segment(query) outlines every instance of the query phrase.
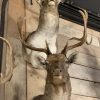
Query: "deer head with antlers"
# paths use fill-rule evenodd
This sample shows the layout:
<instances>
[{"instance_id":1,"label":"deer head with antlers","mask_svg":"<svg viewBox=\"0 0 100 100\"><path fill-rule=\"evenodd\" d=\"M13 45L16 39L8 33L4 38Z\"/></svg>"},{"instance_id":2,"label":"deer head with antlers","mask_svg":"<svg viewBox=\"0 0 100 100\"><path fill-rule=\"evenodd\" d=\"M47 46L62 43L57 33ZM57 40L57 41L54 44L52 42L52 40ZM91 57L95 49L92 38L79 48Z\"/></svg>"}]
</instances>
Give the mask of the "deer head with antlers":
<instances>
[{"instance_id":1,"label":"deer head with antlers","mask_svg":"<svg viewBox=\"0 0 100 100\"><path fill-rule=\"evenodd\" d=\"M43 52L47 54L47 58L46 60L42 57L38 57L38 58L43 65L47 71L47 77L46 82L45 91L44 95L40 95L34 98L33 100L70 100L71 93L71 89L70 78L68 72L69 65L74 62L74 61L76 57L76 53L72 53L69 57L66 57L67 52L72 49L77 47L80 46L86 42L86 38L87 36L86 31L88 15L86 11L84 10L80 11L79 11L83 17L84 23L84 32L83 37L79 39L80 38L75 38L75 37L68 40L65 46L62 50L61 53L56 54L52 54L48 46L47 41L46 44L47 49L38 48L32 47L26 44L23 44L28 48L34 50ZM74 39L79 41L79 42L75 44L68 46L68 42L69 40L73 40Z\"/></svg>"},{"instance_id":2,"label":"deer head with antlers","mask_svg":"<svg viewBox=\"0 0 100 100\"><path fill-rule=\"evenodd\" d=\"M76 40L80 42L77 43L69 46L68 47L66 43L66 49L65 47L66 51L68 51L74 48L78 47L82 45L86 42L87 36L87 27L88 13L87 14L86 10L82 9L80 10L79 11L83 18L84 24L84 30L82 38L78 38L74 37L69 39L68 41L71 40ZM21 41L24 46L29 49L36 51L38 51L46 53L48 55L47 51L48 52L46 49L33 47L33 46L26 43L23 39L22 37L21 40Z\"/></svg>"}]
</instances>

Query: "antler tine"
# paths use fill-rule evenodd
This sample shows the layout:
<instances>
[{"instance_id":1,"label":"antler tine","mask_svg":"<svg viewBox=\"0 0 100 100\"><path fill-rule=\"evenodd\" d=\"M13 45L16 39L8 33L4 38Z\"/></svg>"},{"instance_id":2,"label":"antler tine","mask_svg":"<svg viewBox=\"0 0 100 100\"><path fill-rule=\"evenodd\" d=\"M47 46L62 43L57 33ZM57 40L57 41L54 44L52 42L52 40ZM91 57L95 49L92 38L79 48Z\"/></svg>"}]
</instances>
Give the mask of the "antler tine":
<instances>
[{"instance_id":1,"label":"antler tine","mask_svg":"<svg viewBox=\"0 0 100 100\"><path fill-rule=\"evenodd\" d=\"M23 23L25 19L24 17L23 19L21 18L20 17L17 23L18 28L20 35L20 39L22 43L26 48L36 51L44 52L44 53L48 54L48 53L47 49L39 48L33 47L33 46L26 43L25 41L25 37L26 37L24 33L23 32ZM47 46L47 45L46 44L46 46Z\"/></svg>"},{"instance_id":2,"label":"antler tine","mask_svg":"<svg viewBox=\"0 0 100 100\"><path fill-rule=\"evenodd\" d=\"M2 75L4 74L0 73L0 85L6 83L9 79L10 81L11 76L12 78L13 70L13 61L10 68L10 71L6 74L8 75L4 76ZM0 39L4 41L7 45L9 49L9 54L11 57L11 61L12 59L12 48L9 42L7 41L9 40L4 39L6 38L0 37Z\"/></svg>"},{"instance_id":3,"label":"antler tine","mask_svg":"<svg viewBox=\"0 0 100 100\"><path fill-rule=\"evenodd\" d=\"M44 53L48 54L47 49L39 48L34 47L28 44L24 41L24 43L22 40L22 44L27 48L35 51L45 52Z\"/></svg>"},{"instance_id":4,"label":"antler tine","mask_svg":"<svg viewBox=\"0 0 100 100\"><path fill-rule=\"evenodd\" d=\"M87 27L88 13L87 14L86 10L82 9L82 12L80 9L79 11L81 14L83 18L84 22L84 30L82 38L78 38L74 37L69 39L70 40L74 40L72 39L77 40L79 41L79 42L73 45L67 47L67 51L77 47L80 46L86 42L87 35L86 31Z\"/></svg>"}]
</instances>

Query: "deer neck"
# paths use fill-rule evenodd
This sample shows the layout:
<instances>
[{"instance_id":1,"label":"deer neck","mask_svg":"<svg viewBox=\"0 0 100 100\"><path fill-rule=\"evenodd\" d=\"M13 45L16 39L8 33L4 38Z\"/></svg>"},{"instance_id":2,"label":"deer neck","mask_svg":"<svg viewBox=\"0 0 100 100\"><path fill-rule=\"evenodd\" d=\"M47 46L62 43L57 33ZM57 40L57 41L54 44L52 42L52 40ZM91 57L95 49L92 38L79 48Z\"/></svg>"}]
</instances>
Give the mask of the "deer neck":
<instances>
[{"instance_id":1,"label":"deer neck","mask_svg":"<svg viewBox=\"0 0 100 100\"><path fill-rule=\"evenodd\" d=\"M45 7L41 9L40 12L39 23L38 27L38 31L44 31L48 33L48 32L52 33L53 31L53 33L58 31L59 23L59 19L58 8L54 8L50 9L47 7Z\"/></svg>"},{"instance_id":2,"label":"deer neck","mask_svg":"<svg viewBox=\"0 0 100 100\"><path fill-rule=\"evenodd\" d=\"M45 90L45 94L51 99L48 100L70 100L71 91L70 80L68 80L68 82L64 84L57 86L53 85L51 81L50 82L50 78L47 77Z\"/></svg>"}]
</instances>

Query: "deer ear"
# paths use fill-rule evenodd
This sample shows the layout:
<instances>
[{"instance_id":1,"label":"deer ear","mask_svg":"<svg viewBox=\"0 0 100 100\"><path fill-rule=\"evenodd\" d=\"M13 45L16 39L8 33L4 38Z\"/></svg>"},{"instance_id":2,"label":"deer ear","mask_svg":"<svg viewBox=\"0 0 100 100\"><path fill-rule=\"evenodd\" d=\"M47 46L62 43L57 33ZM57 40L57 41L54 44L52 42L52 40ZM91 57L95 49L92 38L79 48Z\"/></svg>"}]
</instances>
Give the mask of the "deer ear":
<instances>
[{"instance_id":1,"label":"deer ear","mask_svg":"<svg viewBox=\"0 0 100 100\"><path fill-rule=\"evenodd\" d=\"M46 59L40 56L38 57L37 57L41 65L42 63L43 67L43 68L47 69L47 65L50 63L46 60L44 60Z\"/></svg>"},{"instance_id":2,"label":"deer ear","mask_svg":"<svg viewBox=\"0 0 100 100\"><path fill-rule=\"evenodd\" d=\"M75 52L71 54L68 58L68 63L70 64L74 62L75 62L75 61L77 57L77 53L79 52Z\"/></svg>"},{"instance_id":3,"label":"deer ear","mask_svg":"<svg viewBox=\"0 0 100 100\"><path fill-rule=\"evenodd\" d=\"M38 56L37 59L39 60L40 64L45 65L45 60L46 62L45 58L41 57L43 56ZM44 66L43 65L43 67L44 67Z\"/></svg>"}]
</instances>

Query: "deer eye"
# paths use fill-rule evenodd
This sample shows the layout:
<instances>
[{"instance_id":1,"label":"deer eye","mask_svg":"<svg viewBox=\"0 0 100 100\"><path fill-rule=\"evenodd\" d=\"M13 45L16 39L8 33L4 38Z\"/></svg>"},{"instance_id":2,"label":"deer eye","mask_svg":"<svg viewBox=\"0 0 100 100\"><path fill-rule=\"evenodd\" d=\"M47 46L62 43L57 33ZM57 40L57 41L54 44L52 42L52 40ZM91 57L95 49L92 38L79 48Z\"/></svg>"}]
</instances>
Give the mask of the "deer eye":
<instances>
[{"instance_id":1,"label":"deer eye","mask_svg":"<svg viewBox=\"0 0 100 100\"><path fill-rule=\"evenodd\" d=\"M40 63L43 65L48 65L50 63L46 60L43 62Z\"/></svg>"},{"instance_id":2,"label":"deer eye","mask_svg":"<svg viewBox=\"0 0 100 100\"><path fill-rule=\"evenodd\" d=\"M45 63L47 66L49 63L49 61L46 60Z\"/></svg>"},{"instance_id":3,"label":"deer eye","mask_svg":"<svg viewBox=\"0 0 100 100\"><path fill-rule=\"evenodd\" d=\"M45 62L39 62L43 65L46 65Z\"/></svg>"}]
</instances>

